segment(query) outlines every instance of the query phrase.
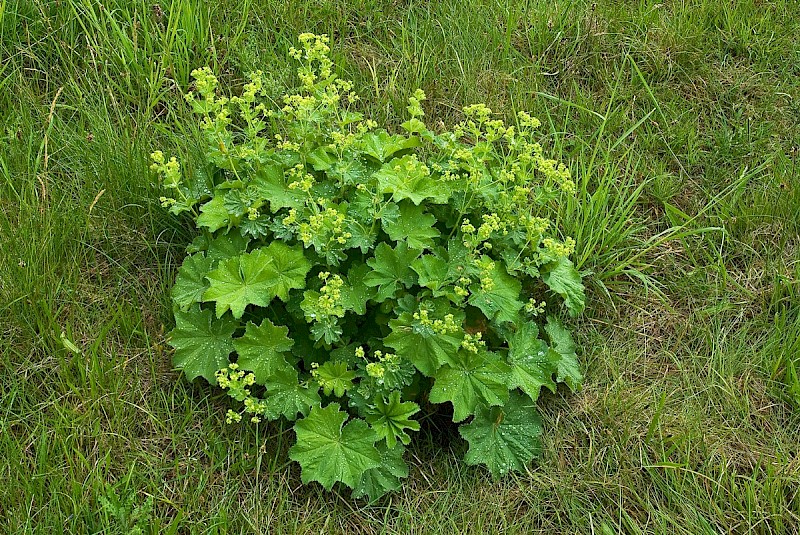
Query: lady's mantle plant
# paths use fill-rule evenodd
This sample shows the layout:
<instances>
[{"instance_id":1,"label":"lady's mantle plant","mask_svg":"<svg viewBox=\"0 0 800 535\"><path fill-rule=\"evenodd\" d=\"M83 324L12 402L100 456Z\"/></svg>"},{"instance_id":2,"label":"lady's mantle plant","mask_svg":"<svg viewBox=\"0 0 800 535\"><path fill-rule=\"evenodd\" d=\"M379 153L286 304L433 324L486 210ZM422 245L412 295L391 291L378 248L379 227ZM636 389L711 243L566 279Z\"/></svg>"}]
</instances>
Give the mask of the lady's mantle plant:
<instances>
[{"instance_id":1,"label":"lady's mantle plant","mask_svg":"<svg viewBox=\"0 0 800 535\"><path fill-rule=\"evenodd\" d=\"M446 403L468 444L467 464L485 464L495 477L524 467L535 455L542 426L535 405L542 386L554 392L559 381L578 389L581 376L571 335L554 316L544 314L559 300L573 316L585 307L582 281L569 259L575 241L559 239L546 215L561 196L575 191L567 168L544 156L535 138L539 121L521 112L514 127L494 119L484 104L464 108L465 119L449 132L433 133L424 122L422 90L411 96L402 134L391 134L349 107L357 98L350 83L334 76L326 37L304 33L289 54L299 62L300 89L284 97L282 108L273 108L264 100L261 72L253 74L239 97L219 96L217 79L208 68L194 71L195 91L187 95L205 134L209 172L184 176L176 159L155 151L153 167L170 193L160 201L176 215L190 213L201 233L192 243L172 289L176 326L170 337L175 364L191 380L199 376L226 389L240 409L228 412L228 422L291 419L297 439L289 454L302 468L302 482L317 481L328 490L338 481L373 499L397 487L407 472L403 452L420 425L416 418Z\"/></svg>"}]
</instances>

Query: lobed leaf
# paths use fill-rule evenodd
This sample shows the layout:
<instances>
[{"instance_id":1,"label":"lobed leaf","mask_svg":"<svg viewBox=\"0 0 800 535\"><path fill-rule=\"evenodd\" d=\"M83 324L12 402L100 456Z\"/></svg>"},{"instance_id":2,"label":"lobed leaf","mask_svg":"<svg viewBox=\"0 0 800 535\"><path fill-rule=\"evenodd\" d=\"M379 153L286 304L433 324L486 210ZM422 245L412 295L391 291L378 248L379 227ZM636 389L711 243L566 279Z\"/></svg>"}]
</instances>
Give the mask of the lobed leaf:
<instances>
[{"instance_id":1,"label":"lobed leaf","mask_svg":"<svg viewBox=\"0 0 800 535\"><path fill-rule=\"evenodd\" d=\"M181 369L189 381L201 376L211 383L215 383L215 373L229 364L229 355L234 350L232 336L239 323L229 317L218 319L214 318L211 310L201 310L198 304L185 311L175 310L176 327L169 335L169 345L175 349L173 360L175 367Z\"/></svg>"},{"instance_id":2,"label":"lobed leaf","mask_svg":"<svg viewBox=\"0 0 800 535\"><path fill-rule=\"evenodd\" d=\"M568 310L570 315L574 317L583 312L585 305L585 289L580 275L569 259L565 257L561 257L554 265L550 264L545 268L540 269L542 280L555 292L565 299L564 303Z\"/></svg>"},{"instance_id":3,"label":"lobed leaf","mask_svg":"<svg viewBox=\"0 0 800 535\"><path fill-rule=\"evenodd\" d=\"M301 192L294 190L288 188L282 167L278 165L268 165L258 170L255 174L251 183L261 197L269 202L270 211L275 214L282 208L301 208L304 202L304 198Z\"/></svg>"},{"instance_id":4,"label":"lobed leaf","mask_svg":"<svg viewBox=\"0 0 800 535\"><path fill-rule=\"evenodd\" d=\"M198 228L207 228L211 233L228 226L231 222L230 215L225 207L223 195L218 195L202 205L200 209L201 214L197 217L196 224Z\"/></svg>"},{"instance_id":5,"label":"lobed leaf","mask_svg":"<svg viewBox=\"0 0 800 535\"><path fill-rule=\"evenodd\" d=\"M503 405L509 397L507 382L510 369L496 354L484 351L479 354L461 350L454 365L446 365L436 372L435 381L429 396L430 402L439 403L451 402L454 410L453 421L460 422L472 415L481 404L488 406Z\"/></svg>"},{"instance_id":6,"label":"lobed leaf","mask_svg":"<svg viewBox=\"0 0 800 535\"><path fill-rule=\"evenodd\" d=\"M315 378L322 388L325 395L331 395L332 393L337 397L342 397L346 391L353 387L353 381L356 377L355 371L349 370L347 364L343 362L332 361L328 361L314 371Z\"/></svg>"},{"instance_id":7,"label":"lobed leaf","mask_svg":"<svg viewBox=\"0 0 800 535\"><path fill-rule=\"evenodd\" d=\"M491 289L484 289L480 283L471 284L469 303L478 308L490 319L499 322L515 322L518 318L518 313L524 305L519 299L522 284L517 280L509 275L499 262L496 262L488 278L494 283Z\"/></svg>"},{"instance_id":8,"label":"lobed leaf","mask_svg":"<svg viewBox=\"0 0 800 535\"><path fill-rule=\"evenodd\" d=\"M570 333L555 316L548 316L545 330L550 340L551 345L550 356L556 363L557 380L560 382L565 382L571 390L575 391L580 389L583 379L582 373L577 358L576 350L577 348Z\"/></svg>"},{"instance_id":9,"label":"lobed leaf","mask_svg":"<svg viewBox=\"0 0 800 535\"><path fill-rule=\"evenodd\" d=\"M251 304L261 306L267 306L274 296L272 289L274 284L274 272L267 269L273 261L272 257L263 249L258 249L251 253L246 253L220 262L217 268L207 275L210 284L203 297L206 302L215 302L217 318L221 317L229 309L235 318L241 318L246 307Z\"/></svg>"},{"instance_id":10,"label":"lobed leaf","mask_svg":"<svg viewBox=\"0 0 800 535\"><path fill-rule=\"evenodd\" d=\"M484 464L496 479L512 470L524 471L526 466L538 453L540 446L539 438L542 433L541 419L533 403L526 397L513 391L506 405L499 407L479 407L473 420L468 424L459 427L459 434L470 443L464 460L470 465Z\"/></svg>"},{"instance_id":11,"label":"lobed leaf","mask_svg":"<svg viewBox=\"0 0 800 535\"><path fill-rule=\"evenodd\" d=\"M367 133L362 140L364 153L370 156L380 162L385 162L395 154L400 151L416 147L420 145L420 140L413 136L408 138L398 135L390 135L385 130L372 133Z\"/></svg>"},{"instance_id":12,"label":"lobed leaf","mask_svg":"<svg viewBox=\"0 0 800 535\"><path fill-rule=\"evenodd\" d=\"M233 345L238 355L237 362L240 368L253 372L257 383L262 384L278 370L293 368L285 359L285 354L290 351L294 343L292 339L288 337L289 328L276 326L268 319L264 319L258 327L252 322L247 322L245 335L234 340Z\"/></svg>"},{"instance_id":13,"label":"lobed leaf","mask_svg":"<svg viewBox=\"0 0 800 535\"><path fill-rule=\"evenodd\" d=\"M419 431L420 423L410 418L421 409L415 402L400 402L400 392L394 390L387 399L381 395L376 398L373 406L366 416L366 420L376 432L379 440L385 439L388 448L394 448L398 440L407 446L410 442L410 437L405 430Z\"/></svg>"},{"instance_id":14,"label":"lobed leaf","mask_svg":"<svg viewBox=\"0 0 800 535\"><path fill-rule=\"evenodd\" d=\"M397 355L409 361L423 374L430 377L442 366L446 364L456 365L458 352L463 338L463 332L451 333L436 333L431 327L422 325L414 320L410 312L404 312L396 319L388 321L391 332L384 340L385 345L394 349ZM453 311L454 315L459 323L463 321L464 315L461 311Z\"/></svg>"},{"instance_id":15,"label":"lobed leaf","mask_svg":"<svg viewBox=\"0 0 800 535\"><path fill-rule=\"evenodd\" d=\"M536 401L543 386L555 392L557 387L552 377L556 371L556 363L554 362L547 343L538 338L538 328L535 323L531 322L522 325L519 329L509 340L509 349L508 362L511 367L511 371L508 385L510 389L519 388L530 397L532 401Z\"/></svg>"},{"instance_id":16,"label":"lobed leaf","mask_svg":"<svg viewBox=\"0 0 800 535\"><path fill-rule=\"evenodd\" d=\"M382 217L382 228L393 241L400 242L405 241L409 248L420 250L433 248L434 238L440 237L440 232L435 228L436 218L425 212L424 207L415 205L407 201L403 201L398 205L390 204L396 212L392 217Z\"/></svg>"},{"instance_id":17,"label":"lobed leaf","mask_svg":"<svg viewBox=\"0 0 800 535\"><path fill-rule=\"evenodd\" d=\"M446 203L450 194L449 186L443 181L432 178L427 169L414 155L395 159L387 163L373 176L378 182L379 190L383 193L391 193L395 202L405 199L410 199L416 206L428 198L434 203L441 204Z\"/></svg>"},{"instance_id":18,"label":"lobed leaf","mask_svg":"<svg viewBox=\"0 0 800 535\"><path fill-rule=\"evenodd\" d=\"M193 304L201 302L205 291L209 287L205 277L213 263L213 259L207 258L203 252L188 256L184 260L179 270L174 284L171 290L171 296L174 303L185 313Z\"/></svg>"},{"instance_id":19,"label":"lobed leaf","mask_svg":"<svg viewBox=\"0 0 800 535\"><path fill-rule=\"evenodd\" d=\"M363 473L359 482L352 492L352 497L358 499L366 496L372 504L388 492L399 490L401 486L400 479L408 476L409 470L403 459L404 448L400 445L390 448L382 444L379 448L381 461L379 466L367 470Z\"/></svg>"},{"instance_id":20,"label":"lobed leaf","mask_svg":"<svg viewBox=\"0 0 800 535\"><path fill-rule=\"evenodd\" d=\"M335 482L339 481L352 488L357 485L366 471L380 466L382 461L380 453L374 445L377 439L375 432L362 419L353 419L345 425L348 415L342 411L337 403L331 403L325 409L315 405L307 417L297 421L294 427L298 442L289 450L289 457L300 464L302 482L318 481L326 490L330 490Z\"/></svg>"},{"instance_id":21,"label":"lobed leaf","mask_svg":"<svg viewBox=\"0 0 800 535\"><path fill-rule=\"evenodd\" d=\"M276 419L282 415L289 420L295 420L298 414L307 415L313 406L319 405L321 399L317 388L312 388L308 383L299 383L297 370L293 368L279 368L270 375L264 383L267 393L265 398L267 402L269 419Z\"/></svg>"},{"instance_id":22,"label":"lobed leaf","mask_svg":"<svg viewBox=\"0 0 800 535\"><path fill-rule=\"evenodd\" d=\"M419 255L419 251L409 249L405 243L400 243L393 249L385 243L381 243L376 247L374 257L368 260L367 263L373 271L365 275L363 281L366 286L377 287L376 301L381 302L394 296L397 291L404 287L411 287L416 281L416 275L410 266L412 261Z\"/></svg>"}]
</instances>

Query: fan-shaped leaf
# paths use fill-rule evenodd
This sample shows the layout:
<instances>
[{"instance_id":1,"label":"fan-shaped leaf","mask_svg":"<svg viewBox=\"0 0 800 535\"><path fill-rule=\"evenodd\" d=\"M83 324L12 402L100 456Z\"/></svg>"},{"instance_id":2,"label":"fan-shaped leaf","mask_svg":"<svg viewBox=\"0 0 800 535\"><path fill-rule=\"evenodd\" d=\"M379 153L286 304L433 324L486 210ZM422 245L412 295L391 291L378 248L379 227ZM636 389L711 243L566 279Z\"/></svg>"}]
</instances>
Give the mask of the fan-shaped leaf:
<instances>
[{"instance_id":1,"label":"fan-shaped leaf","mask_svg":"<svg viewBox=\"0 0 800 535\"><path fill-rule=\"evenodd\" d=\"M201 375L211 383L216 384L215 373L229 364L229 356L233 349L232 335L239 323L229 317L218 319L214 318L211 310L201 310L198 304L185 311L175 310L176 327L170 334L169 344L176 350L173 361L176 368L181 368L189 381Z\"/></svg>"},{"instance_id":2,"label":"fan-shaped leaf","mask_svg":"<svg viewBox=\"0 0 800 535\"><path fill-rule=\"evenodd\" d=\"M335 482L339 481L352 488L357 485L365 471L380 466L382 457L374 444L377 439L376 435L363 420L355 419L344 425L348 415L341 411L337 403L331 403L326 408L314 407L307 417L297 421L294 427L298 442L289 450L289 457L300 464L302 469L301 476L303 483L318 481L325 489L330 490Z\"/></svg>"},{"instance_id":3,"label":"fan-shaped leaf","mask_svg":"<svg viewBox=\"0 0 800 535\"><path fill-rule=\"evenodd\" d=\"M505 474L512 470L524 471L526 466L539 452L539 438L542 432L541 420L533 402L523 395L514 392L503 407L488 407L480 406L472 422L459 428L460 435L469 442L469 449L464 459L469 465L485 464L495 478Z\"/></svg>"}]
</instances>

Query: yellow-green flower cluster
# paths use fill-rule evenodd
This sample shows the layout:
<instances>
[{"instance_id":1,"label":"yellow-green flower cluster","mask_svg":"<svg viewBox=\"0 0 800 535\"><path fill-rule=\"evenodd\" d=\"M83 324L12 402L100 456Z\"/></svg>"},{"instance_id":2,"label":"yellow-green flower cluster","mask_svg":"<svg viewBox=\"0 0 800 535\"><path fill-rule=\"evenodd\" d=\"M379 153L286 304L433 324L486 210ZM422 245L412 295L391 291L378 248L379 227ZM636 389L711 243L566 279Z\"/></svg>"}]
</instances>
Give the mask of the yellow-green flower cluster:
<instances>
[{"instance_id":1,"label":"yellow-green flower cluster","mask_svg":"<svg viewBox=\"0 0 800 535\"><path fill-rule=\"evenodd\" d=\"M278 134L274 134L274 138L276 141L276 147L280 149L286 150L299 151L301 147L299 143L292 141L288 139L284 139L282 135Z\"/></svg>"},{"instance_id":2,"label":"yellow-green flower cluster","mask_svg":"<svg viewBox=\"0 0 800 535\"><path fill-rule=\"evenodd\" d=\"M549 229L551 222L547 219L533 216L529 214L525 214L519 217L521 218L519 222L522 227L526 229L529 240L538 242L539 238Z\"/></svg>"},{"instance_id":3,"label":"yellow-green flower cluster","mask_svg":"<svg viewBox=\"0 0 800 535\"><path fill-rule=\"evenodd\" d=\"M241 414L237 413L234 411L230 409L228 409L226 415L226 423L228 424L237 423L241 422L242 418Z\"/></svg>"},{"instance_id":4,"label":"yellow-green flower cluster","mask_svg":"<svg viewBox=\"0 0 800 535\"><path fill-rule=\"evenodd\" d=\"M172 189L178 189L181 183L182 178L179 161L173 156L167 162L162 151L159 150L154 152L150 155L153 162L150 167L151 170L157 173L161 176L163 186Z\"/></svg>"},{"instance_id":5,"label":"yellow-green flower cluster","mask_svg":"<svg viewBox=\"0 0 800 535\"><path fill-rule=\"evenodd\" d=\"M486 122L491 116L492 110L482 103L470 105L463 108L463 112L467 118L476 121L480 124Z\"/></svg>"},{"instance_id":6,"label":"yellow-green flower cluster","mask_svg":"<svg viewBox=\"0 0 800 535\"><path fill-rule=\"evenodd\" d=\"M509 231L509 227L513 225L504 217L495 212L480 216L483 221L477 229L468 218L465 218L460 227L464 246L476 253L481 249L488 251L492 249L492 243L489 241L493 234L497 232L503 235L507 235ZM517 216L512 216L516 219Z\"/></svg>"},{"instance_id":7,"label":"yellow-green flower cluster","mask_svg":"<svg viewBox=\"0 0 800 535\"><path fill-rule=\"evenodd\" d=\"M193 70L190 74L195 81L194 85L197 92L202 98L208 106L213 105L216 100L215 92L218 85L218 80L209 66L202 68ZM195 93L191 91L184 96L188 102L193 103L197 101Z\"/></svg>"},{"instance_id":8,"label":"yellow-green flower cluster","mask_svg":"<svg viewBox=\"0 0 800 535\"><path fill-rule=\"evenodd\" d=\"M253 415L250 420L252 423L261 423L261 416L267 412L268 408L266 400L249 396L244 401L244 408L245 412Z\"/></svg>"},{"instance_id":9,"label":"yellow-green flower cluster","mask_svg":"<svg viewBox=\"0 0 800 535\"><path fill-rule=\"evenodd\" d=\"M485 241L489 239L494 232L500 232L505 235L509 233L507 229L508 226L506 221L500 218L500 216L496 213L482 215L483 222L477 230L477 238L481 241Z\"/></svg>"},{"instance_id":10,"label":"yellow-green flower cluster","mask_svg":"<svg viewBox=\"0 0 800 535\"><path fill-rule=\"evenodd\" d=\"M215 375L220 388L227 389L230 396L238 401L244 401L244 412L253 416L249 420L254 423L260 423L262 417L268 410L268 406L265 400L252 396L249 387L255 384L255 376L251 373L240 370L238 364L231 362L227 367L217 371ZM226 416L226 424L242 422L242 415L232 410L228 410Z\"/></svg>"},{"instance_id":11,"label":"yellow-green flower cluster","mask_svg":"<svg viewBox=\"0 0 800 535\"><path fill-rule=\"evenodd\" d=\"M230 100L231 104L237 105L241 116L247 123L247 137L252 142L256 141L256 136L267 127L262 118L268 113L264 102L256 104L256 95L264 96L263 87L263 72L259 70L249 75L250 81L244 87L241 97L232 97ZM253 155L247 154L248 158ZM263 148L263 144L259 148Z\"/></svg>"},{"instance_id":12,"label":"yellow-green flower cluster","mask_svg":"<svg viewBox=\"0 0 800 535\"><path fill-rule=\"evenodd\" d=\"M384 353L380 350L376 350L373 355L377 362L373 362L380 365L382 369L380 372L377 367L373 367L373 373L380 373L381 377L372 376L379 379L382 378L386 371L395 372L399 369L401 358L394 353ZM369 363L367 367L368 374L370 374L369 367Z\"/></svg>"},{"instance_id":13,"label":"yellow-green flower cluster","mask_svg":"<svg viewBox=\"0 0 800 535\"><path fill-rule=\"evenodd\" d=\"M538 163L538 169L545 177L545 178L554 182L559 186L561 190L568 194L574 194L576 191L576 186L574 182L571 178L571 172L564 164L551 159L540 159Z\"/></svg>"},{"instance_id":14,"label":"yellow-green flower cluster","mask_svg":"<svg viewBox=\"0 0 800 535\"><path fill-rule=\"evenodd\" d=\"M345 311L341 303L341 290L344 284L343 280L338 274L331 276L329 272L321 272L318 277L325 282L320 291L317 306L320 313L327 316L335 316L340 317L344 316Z\"/></svg>"},{"instance_id":15,"label":"yellow-green flower cluster","mask_svg":"<svg viewBox=\"0 0 800 535\"><path fill-rule=\"evenodd\" d=\"M371 377L378 379L382 379L385 374L385 367L381 363L377 362L371 362L366 365L367 374Z\"/></svg>"},{"instance_id":16,"label":"yellow-green flower cluster","mask_svg":"<svg viewBox=\"0 0 800 535\"><path fill-rule=\"evenodd\" d=\"M457 167L455 162L451 160L449 164L448 163L449 168L445 169L441 164L435 163L431 163L431 169L436 172L440 174L439 180L447 182L448 181L454 181L460 178L459 174L453 170Z\"/></svg>"},{"instance_id":17,"label":"yellow-green flower cluster","mask_svg":"<svg viewBox=\"0 0 800 535\"><path fill-rule=\"evenodd\" d=\"M305 172L304 164L298 164L291 168L288 172L289 177L292 181L288 184L288 188L293 190L298 189L308 194L316 182L315 178L312 174Z\"/></svg>"},{"instance_id":18,"label":"yellow-green flower cluster","mask_svg":"<svg viewBox=\"0 0 800 535\"><path fill-rule=\"evenodd\" d=\"M424 163L420 162L416 154L410 156L404 157L402 163L398 163L393 166L393 170L399 173L404 172L416 174L418 172L424 176L430 176L430 170Z\"/></svg>"},{"instance_id":19,"label":"yellow-green flower cluster","mask_svg":"<svg viewBox=\"0 0 800 535\"><path fill-rule=\"evenodd\" d=\"M569 256L574 251L576 244L575 240L571 237L567 237L563 243L551 238L546 238L542 240L542 244L547 254L552 257L557 258Z\"/></svg>"},{"instance_id":20,"label":"yellow-green flower cluster","mask_svg":"<svg viewBox=\"0 0 800 535\"><path fill-rule=\"evenodd\" d=\"M465 333L464 337L461 343L461 347L470 352L477 354L481 349L485 348L486 343L482 338L482 333L478 332L474 334L469 333Z\"/></svg>"},{"instance_id":21,"label":"yellow-green flower cluster","mask_svg":"<svg viewBox=\"0 0 800 535\"><path fill-rule=\"evenodd\" d=\"M167 161L162 151L154 151L150 156L153 161L150 167L151 170L157 173L160 177L161 182L164 187L175 190L180 198L185 201L186 197L181 188L182 177L180 165L176 158L172 157ZM161 196L159 199L161 206L165 208L170 208L178 203L176 199L172 197Z\"/></svg>"},{"instance_id":22,"label":"yellow-green flower cluster","mask_svg":"<svg viewBox=\"0 0 800 535\"><path fill-rule=\"evenodd\" d=\"M307 119L317 107L318 101L317 97L312 94L294 94L292 95L285 95L283 98L284 106L281 111L298 119Z\"/></svg>"},{"instance_id":23,"label":"yellow-green flower cluster","mask_svg":"<svg viewBox=\"0 0 800 535\"><path fill-rule=\"evenodd\" d=\"M542 125L539 119L531 116L528 112L522 111L517 112L517 116L520 127L528 128L532 130L538 129Z\"/></svg>"},{"instance_id":24,"label":"yellow-green flower cluster","mask_svg":"<svg viewBox=\"0 0 800 535\"><path fill-rule=\"evenodd\" d=\"M332 149L341 153L355 145L358 139L358 135L354 132L349 132L331 131L331 142L328 146Z\"/></svg>"},{"instance_id":25,"label":"yellow-green flower cluster","mask_svg":"<svg viewBox=\"0 0 800 535\"><path fill-rule=\"evenodd\" d=\"M327 35L316 35L312 33L303 33L298 37L302 50L292 47L289 50L289 55L302 63L297 72L303 86L308 89L312 89L316 81L320 79L325 80L331 77L333 64L329 58L329 39Z\"/></svg>"},{"instance_id":26,"label":"yellow-green flower cluster","mask_svg":"<svg viewBox=\"0 0 800 535\"><path fill-rule=\"evenodd\" d=\"M454 291L456 295L463 298L468 296L469 292L466 288L473 282L469 278L465 277L460 277L457 283L454 287Z\"/></svg>"},{"instance_id":27,"label":"yellow-green flower cluster","mask_svg":"<svg viewBox=\"0 0 800 535\"><path fill-rule=\"evenodd\" d=\"M474 261L475 266L480 270L479 279L482 292L488 292L494 289L495 285L493 278L493 272L496 266L496 262L489 257L484 255Z\"/></svg>"},{"instance_id":28,"label":"yellow-green flower cluster","mask_svg":"<svg viewBox=\"0 0 800 535\"><path fill-rule=\"evenodd\" d=\"M394 372L398 371L400 364L400 358L394 353L384 353L377 349L374 354L375 361L368 362L365 367L367 375L377 381L381 385L387 372ZM363 348L360 347L356 349L356 356L362 358L366 358Z\"/></svg>"},{"instance_id":29,"label":"yellow-green flower cluster","mask_svg":"<svg viewBox=\"0 0 800 535\"><path fill-rule=\"evenodd\" d=\"M328 208L318 213L309 216L308 222L299 223L298 230L298 235L306 247L310 246L313 242L318 241L321 236L329 235L326 242L341 245L346 244L347 240L352 237L351 233L346 231L344 225L345 219L345 215L333 208Z\"/></svg>"},{"instance_id":30,"label":"yellow-green flower cluster","mask_svg":"<svg viewBox=\"0 0 800 535\"><path fill-rule=\"evenodd\" d=\"M460 331L460 326L455 322L454 314L445 314L443 318L439 319L430 319L430 310L426 308L422 308L418 311L413 313L412 317L422 326L431 329L434 333L442 335L455 333Z\"/></svg>"},{"instance_id":31,"label":"yellow-green flower cluster","mask_svg":"<svg viewBox=\"0 0 800 535\"><path fill-rule=\"evenodd\" d=\"M240 370L238 364L232 363L226 367L216 372L215 377L219 386L224 389L228 390L230 396L239 401L245 400L250 394L249 387L255 384L255 376L251 373Z\"/></svg>"},{"instance_id":32,"label":"yellow-green flower cluster","mask_svg":"<svg viewBox=\"0 0 800 535\"><path fill-rule=\"evenodd\" d=\"M528 302L525 305L525 311L532 316L535 317L542 315L545 311L546 303L545 301L537 302L534 298L530 298Z\"/></svg>"}]
</instances>

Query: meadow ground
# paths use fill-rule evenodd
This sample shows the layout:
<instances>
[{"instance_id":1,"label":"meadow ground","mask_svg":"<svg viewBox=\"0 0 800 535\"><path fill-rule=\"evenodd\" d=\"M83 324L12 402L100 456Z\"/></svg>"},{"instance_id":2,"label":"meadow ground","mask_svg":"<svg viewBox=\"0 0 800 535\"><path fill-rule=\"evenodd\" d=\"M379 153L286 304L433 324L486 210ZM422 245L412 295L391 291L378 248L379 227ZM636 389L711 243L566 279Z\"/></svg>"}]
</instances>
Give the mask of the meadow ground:
<instances>
[{"instance_id":1,"label":"meadow ground","mask_svg":"<svg viewBox=\"0 0 800 535\"><path fill-rule=\"evenodd\" d=\"M0 533L127 533L138 525L147 533L797 533L800 528L800 97L800 4L796 0L540 1L221 0L207 4L187 0L0 0L0 481ZM390 128L400 123L406 99L418 86L427 92L430 122L454 123L466 103L485 102L502 118L527 109L543 121L542 143L571 166L579 181L578 199L562 208L559 225L577 240L576 262L587 274L590 308L572 326L579 338L586 378L583 391L542 397L546 433L541 458L528 473L493 482L484 469L468 468L459 460L467 447L452 429L427 421L412 453L412 472L402 491L371 507L304 485L286 455L289 426L225 426L226 397L208 385L188 384L172 369L165 334L172 326L169 289L193 229L161 209L146 157L156 147L190 161L198 158L197 128L182 98L192 69L209 64L234 91L252 69L266 72L274 97L295 83L286 50L303 30L329 34L342 76L354 80L365 112Z\"/></svg>"}]
</instances>

